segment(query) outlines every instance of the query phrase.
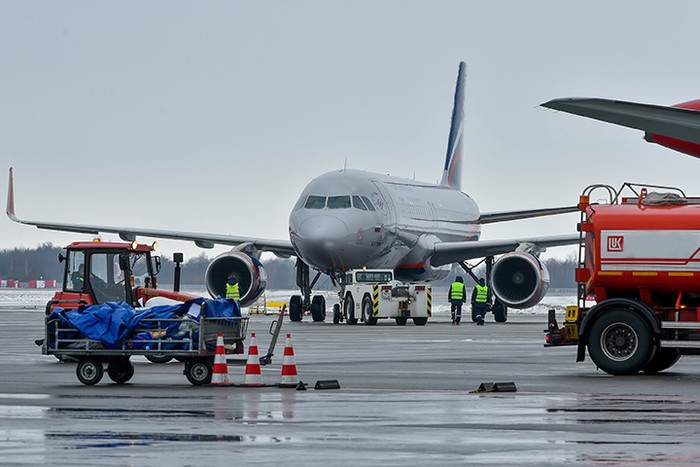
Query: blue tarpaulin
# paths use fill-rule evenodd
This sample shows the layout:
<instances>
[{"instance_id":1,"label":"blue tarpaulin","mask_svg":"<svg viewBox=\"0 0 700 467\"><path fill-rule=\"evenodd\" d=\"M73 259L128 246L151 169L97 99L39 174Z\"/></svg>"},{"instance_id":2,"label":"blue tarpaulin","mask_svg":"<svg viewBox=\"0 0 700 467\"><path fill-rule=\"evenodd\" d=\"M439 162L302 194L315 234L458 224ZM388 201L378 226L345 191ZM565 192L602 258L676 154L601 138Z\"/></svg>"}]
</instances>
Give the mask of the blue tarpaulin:
<instances>
[{"instance_id":1,"label":"blue tarpaulin","mask_svg":"<svg viewBox=\"0 0 700 467\"><path fill-rule=\"evenodd\" d=\"M49 318L54 319L59 319L64 323L77 329L87 338L101 341L105 348L121 348L123 340L132 337L135 329L158 328L158 321L144 321L145 319L162 320L184 317L193 305L204 305L204 314L208 317L241 317L240 309L237 303L218 298L212 300L198 298L180 304L157 306L149 308L136 310L125 302L108 302L103 304L90 306L82 306L74 310L64 310L56 307ZM167 338L176 333L181 323L177 321L159 323L161 329L165 329Z\"/></svg>"}]
</instances>

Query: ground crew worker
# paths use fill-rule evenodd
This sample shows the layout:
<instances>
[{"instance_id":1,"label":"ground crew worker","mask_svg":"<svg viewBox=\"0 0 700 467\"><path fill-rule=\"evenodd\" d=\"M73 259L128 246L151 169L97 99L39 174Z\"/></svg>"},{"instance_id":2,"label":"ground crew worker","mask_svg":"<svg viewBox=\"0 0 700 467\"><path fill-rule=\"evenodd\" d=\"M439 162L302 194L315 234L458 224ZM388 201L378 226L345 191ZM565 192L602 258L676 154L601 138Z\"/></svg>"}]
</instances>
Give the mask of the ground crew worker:
<instances>
[{"instance_id":1,"label":"ground crew worker","mask_svg":"<svg viewBox=\"0 0 700 467\"><path fill-rule=\"evenodd\" d=\"M471 298L472 312L472 321L479 325L484 325L484 320L487 310L487 306L490 302L490 292L489 287L485 285L484 279L480 278L478 284L474 287Z\"/></svg>"},{"instance_id":2,"label":"ground crew worker","mask_svg":"<svg viewBox=\"0 0 700 467\"><path fill-rule=\"evenodd\" d=\"M451 304L451 316L453 325L459 325L461 320L461 311L462 305L466 300L466 294L462 276L457 276L454 281L450 286L448 298Z\"/></svg>"},{"instance_id":3,"label":"ground crew worker","mask_svg":"<svg viewBox=\"0 0 700 467\"><path fill-rule=\"evenodd\" d=\"M81 293L84 289L84 264L82 263L78 266L78 270L73 272L71 275L72 290L81 291Z\"/></svg>"},{"instance_id":4,"label":"ground crew worker","mask_svg":"<svg viewBox=\"0 0 700 467\"><path fill-rule=\"evenodd\" d=\"M227 279L226 290L226 294L225 299L238 302L240 299L239 285L236 276L232 275Z\"/></svg>"}]
</instances>

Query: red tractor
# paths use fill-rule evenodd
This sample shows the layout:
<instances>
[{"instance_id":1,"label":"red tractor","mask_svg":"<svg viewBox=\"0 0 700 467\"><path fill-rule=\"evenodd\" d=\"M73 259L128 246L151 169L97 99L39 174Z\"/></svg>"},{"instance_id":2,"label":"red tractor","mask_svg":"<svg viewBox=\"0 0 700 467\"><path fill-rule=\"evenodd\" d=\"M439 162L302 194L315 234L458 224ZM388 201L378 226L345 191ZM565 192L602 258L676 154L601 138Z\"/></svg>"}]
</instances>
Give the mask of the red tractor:
<instances>
[{"instance_id":1,"label":"red tractor","mask_svg":"<svg viewBox=\"0 0 700 467\"><path fill-rule=\"evenodd\" d=\"M108 302L125 302L134 307L141 306L150 298L160 296L180 301L184 301L197 297L189 294L180 293L176 284L176 291L165 291L157 288L158 282L156 277L160 270L160 257L151 255L154 247L135 243L109 242L92 241L94 242L74 242L66 247L66 255L60 254L58 260L65 263L64 276L61 290L56 292L47 309L48 314L53 307L74 308L81 304L93 305Z\"/></svg>"}]
</instances>

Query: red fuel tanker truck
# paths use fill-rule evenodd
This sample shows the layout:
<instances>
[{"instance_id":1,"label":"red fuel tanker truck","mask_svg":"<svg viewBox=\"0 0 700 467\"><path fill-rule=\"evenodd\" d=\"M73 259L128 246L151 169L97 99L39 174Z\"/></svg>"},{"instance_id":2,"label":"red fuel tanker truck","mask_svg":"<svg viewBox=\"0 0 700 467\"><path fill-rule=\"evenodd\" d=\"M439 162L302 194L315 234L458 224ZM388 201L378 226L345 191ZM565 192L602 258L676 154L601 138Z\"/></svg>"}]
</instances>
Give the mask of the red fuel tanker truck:
<instances>
[{"instance_id":1,"label":"red fuel tanker truck","mask_svg":"<svg viewBox=\"0 0 700 467\"><path fill-rule=\"evenodd\" d=\"M578 227L580 233L579 262L575 274L578 285L578 304L567 308L563 327L557 324L554 310L550 310L545 346L578 345L577 361L584 361L586 348L591 359L601 370L614 375L625 375L639 372L654 373L667 369L677 362L680 355L700 355L700 198L687 197L681 190L675 188L625 183L618 191L606 185L593 185L585 189L578 204L582 217ZM593 195L605 194L605 201L593 202Z\"/></svg>"}]
</instances>

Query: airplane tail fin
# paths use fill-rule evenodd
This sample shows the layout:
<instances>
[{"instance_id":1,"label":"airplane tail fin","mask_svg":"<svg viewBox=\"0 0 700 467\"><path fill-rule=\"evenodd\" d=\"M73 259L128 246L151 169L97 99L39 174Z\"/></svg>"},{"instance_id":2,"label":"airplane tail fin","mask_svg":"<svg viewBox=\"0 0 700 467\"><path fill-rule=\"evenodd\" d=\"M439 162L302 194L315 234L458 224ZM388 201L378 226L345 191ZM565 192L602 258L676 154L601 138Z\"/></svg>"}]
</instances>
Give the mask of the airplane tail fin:
<instances>
[{"instance_id":1,"label":"airplane tail fin","mask_svg":"<svg viewBox=\"0 0 700 467\"><path fill-rule=\"evenodd\" d=\"M440 185L449 187L461 190L463 158L462 159L463 149L462 141L463 137L464 103L464 84L466 77L466 64L460 61L454 100L454 104L447 150L443 174Z\"/></svg>"}]
</instances>

